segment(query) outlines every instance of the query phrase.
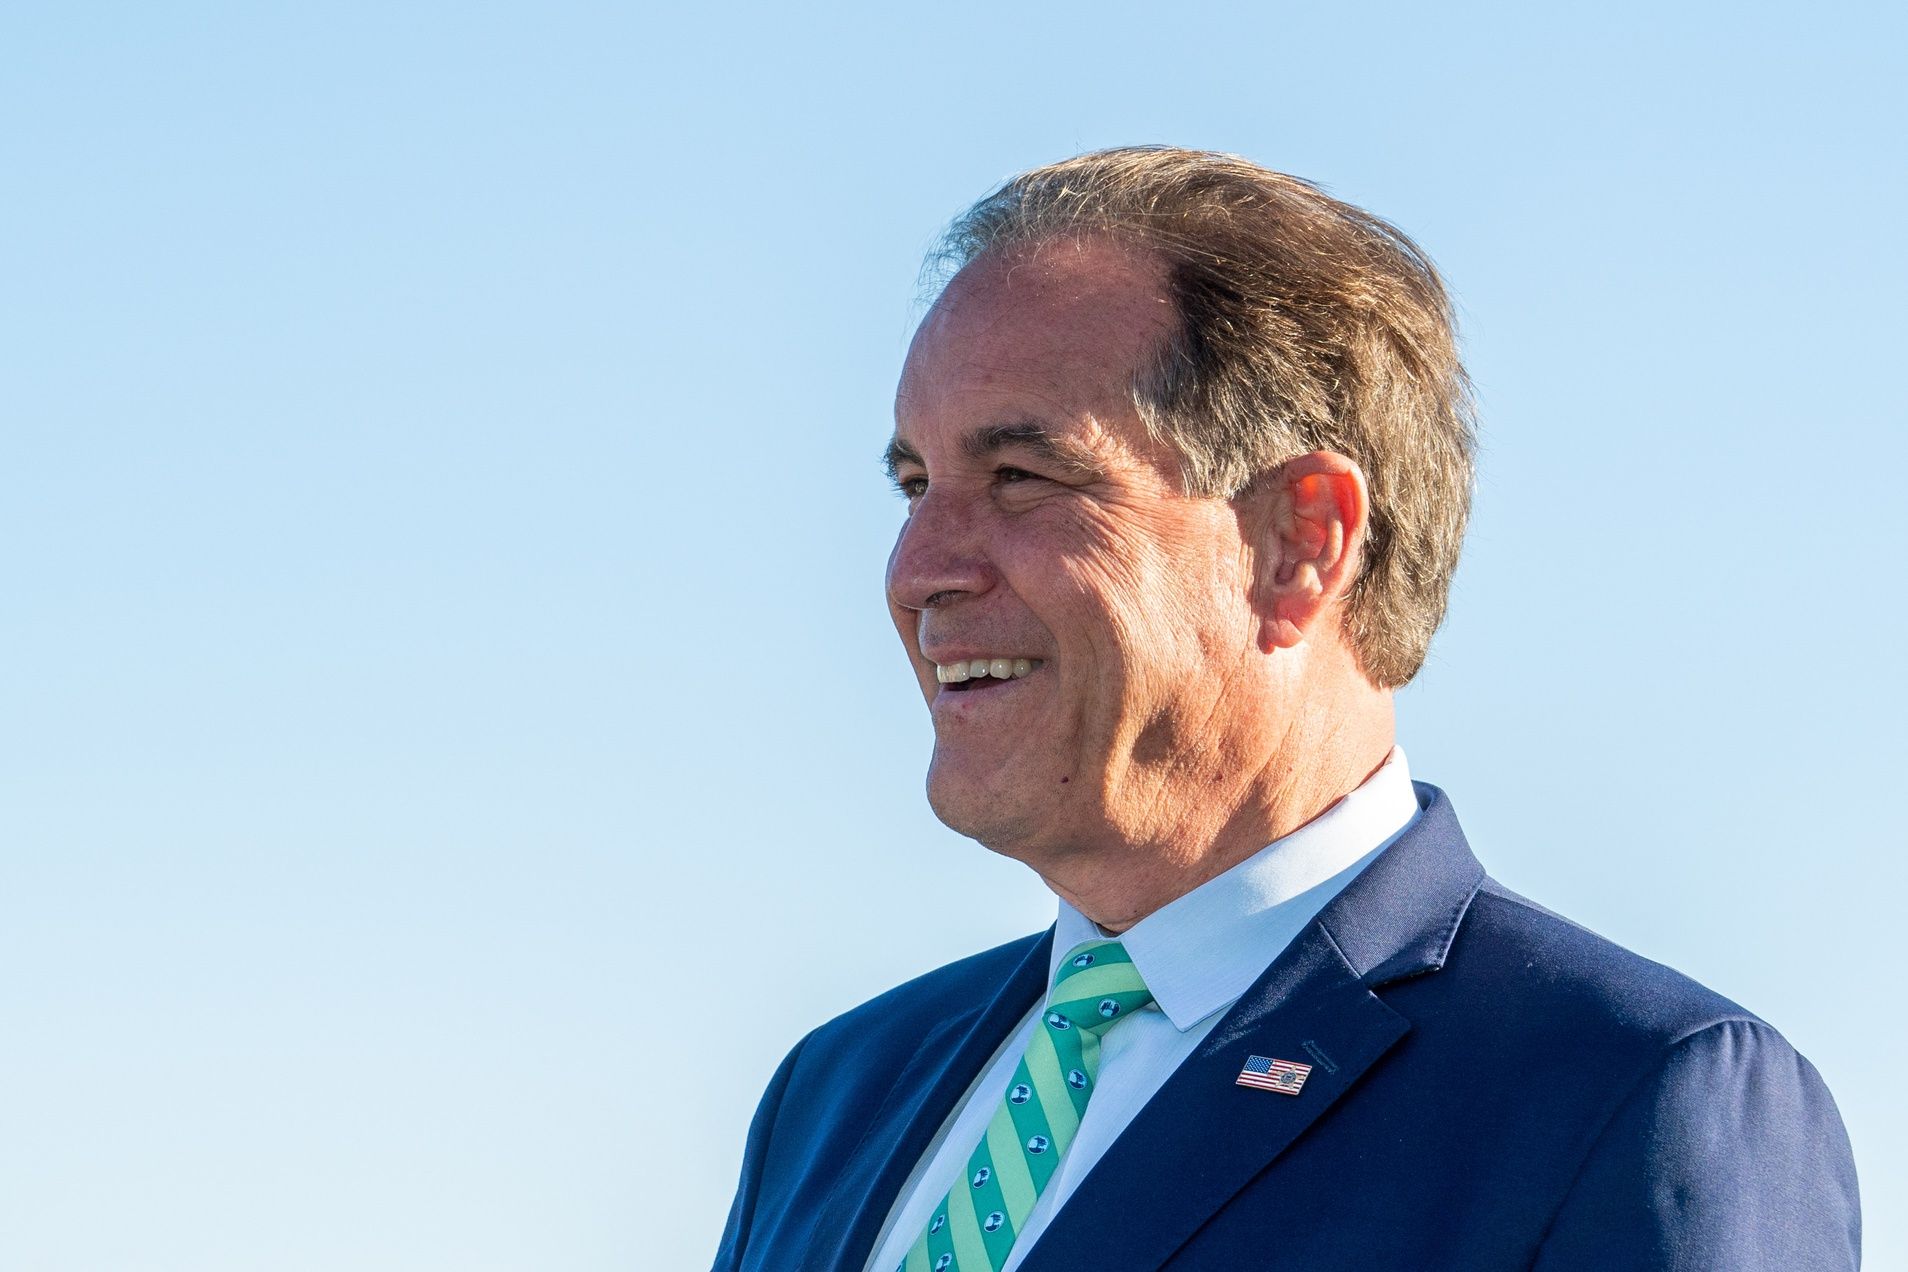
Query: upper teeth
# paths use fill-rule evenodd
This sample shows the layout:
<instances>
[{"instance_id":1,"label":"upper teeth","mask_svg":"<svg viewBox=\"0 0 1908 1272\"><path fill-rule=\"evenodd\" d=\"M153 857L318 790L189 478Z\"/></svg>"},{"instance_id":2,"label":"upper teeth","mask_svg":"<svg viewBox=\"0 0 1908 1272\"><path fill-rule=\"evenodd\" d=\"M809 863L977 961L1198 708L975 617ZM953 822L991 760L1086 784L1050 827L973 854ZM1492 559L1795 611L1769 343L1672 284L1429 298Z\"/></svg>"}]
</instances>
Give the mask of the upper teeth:
<instances>
[{"instance_id":1,"label":"upper teeth","mask_svg":"<svg viewBox=\"0 0 1908 1272\"><path fill-rule=\"evenodd\" d=\"M999 679L1022 678L1041 665L1042 660L1023 658L978 658L967 661L936 665L937 680L942 684L963 682L975 678L991 677Z\"/></svg>"}]
</instances>

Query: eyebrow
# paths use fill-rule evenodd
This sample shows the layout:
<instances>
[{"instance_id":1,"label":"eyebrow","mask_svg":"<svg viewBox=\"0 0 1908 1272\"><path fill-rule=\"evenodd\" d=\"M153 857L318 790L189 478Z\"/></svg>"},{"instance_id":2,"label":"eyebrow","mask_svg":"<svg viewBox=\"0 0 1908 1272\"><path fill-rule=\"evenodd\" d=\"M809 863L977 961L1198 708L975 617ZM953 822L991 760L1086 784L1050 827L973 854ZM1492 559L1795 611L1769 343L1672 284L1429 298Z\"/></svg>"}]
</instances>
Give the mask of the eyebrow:
<instances>
[{"instance_id":1,"label":"eyebrow","mask_svg":"<svg viewBox=\"0 0 1908 1272\"><path fill-rule=\"evenodd\" d=\"M1086 447L1069 439L1055 437L1044 425L1034 420L1024 420L975 430L961 439L961 452L970 459L983 460L1005 449L1018 448L1026 450L1082 479L1092 480L1104 477L1104 471L1096 456ZM905 462L925 467L919 451L898 437L890 440L884 454L884 466L891 479L897 479L899 467Z\"/></svg>"}]
</instances>

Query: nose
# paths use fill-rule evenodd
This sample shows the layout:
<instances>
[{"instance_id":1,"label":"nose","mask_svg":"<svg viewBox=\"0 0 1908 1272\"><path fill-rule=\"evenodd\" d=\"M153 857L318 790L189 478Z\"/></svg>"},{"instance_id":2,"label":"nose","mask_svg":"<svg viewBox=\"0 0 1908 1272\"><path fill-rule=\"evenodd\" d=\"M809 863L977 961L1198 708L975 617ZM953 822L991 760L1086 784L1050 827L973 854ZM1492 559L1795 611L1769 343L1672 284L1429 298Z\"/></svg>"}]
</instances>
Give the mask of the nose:
<instances>
[{"instance_id":1,"label":"nose","mask_svg":"<svg viewBox=\"0 0 1908 1272\"><path fill-rule=\"evenodd\" d=\"M919 611L937 608L967 596L981 595L994 585L995 573L980 544L969 509L956 499L931 490L919 498L899 532L887 565L886 584L889 603L899 610Z\"/></svg>"}]
</instances>

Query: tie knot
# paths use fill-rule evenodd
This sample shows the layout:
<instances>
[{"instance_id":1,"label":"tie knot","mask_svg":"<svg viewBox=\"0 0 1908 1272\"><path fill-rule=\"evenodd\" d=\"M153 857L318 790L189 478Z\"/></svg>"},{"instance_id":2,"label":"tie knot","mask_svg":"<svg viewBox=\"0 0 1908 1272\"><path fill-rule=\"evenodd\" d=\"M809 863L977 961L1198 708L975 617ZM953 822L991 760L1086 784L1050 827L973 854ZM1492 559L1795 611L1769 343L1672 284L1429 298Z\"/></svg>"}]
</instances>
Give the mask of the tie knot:
<instances>
[{"instance_id":1,"label":"tie knot","mask_svg":"<svg viewBox=\"0 0 1908 1272\"><path fill-rule=\"evenodd\" d=\"M1048 1028L1058 1030L1077 1029L1097 1035L1154 1000L1124 947L1115 941L1089 941L1070 951L1058 970L1047 1003L1045 1021Z\"/></svg>"}]
</instances>

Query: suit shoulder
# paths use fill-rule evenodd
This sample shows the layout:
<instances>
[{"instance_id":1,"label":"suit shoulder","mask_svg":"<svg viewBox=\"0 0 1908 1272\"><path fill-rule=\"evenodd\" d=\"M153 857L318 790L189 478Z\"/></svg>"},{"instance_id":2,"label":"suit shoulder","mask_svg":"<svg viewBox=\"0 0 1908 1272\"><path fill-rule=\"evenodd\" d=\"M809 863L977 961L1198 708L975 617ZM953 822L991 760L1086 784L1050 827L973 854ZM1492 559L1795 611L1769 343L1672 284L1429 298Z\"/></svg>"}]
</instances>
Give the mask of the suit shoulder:
<instances>
[{"instance_id":1,"label":"suit shoulder","mask_svg":"<svg viewBox=\"0 0 1908 1272\"><path fill-rule=\"evenodd\" d=\"M1678 971L1644 957L1516 893L1487 876L1477 892L1452 951L1453 970L1468 970L1526 1011L1539 1011L1580 1027L1594 1026L1664 1046L1719 1023L1738 1021L1767 1025L1745 1008Z\"/></svg>"}]
</instances>

